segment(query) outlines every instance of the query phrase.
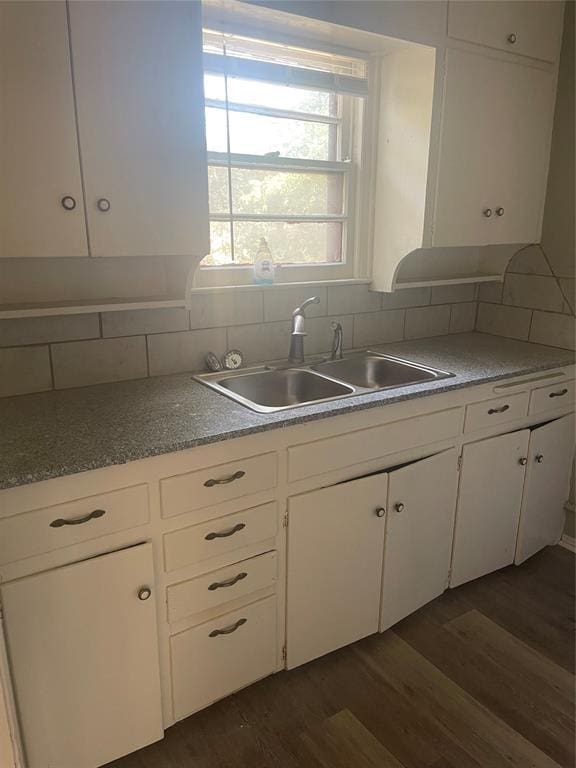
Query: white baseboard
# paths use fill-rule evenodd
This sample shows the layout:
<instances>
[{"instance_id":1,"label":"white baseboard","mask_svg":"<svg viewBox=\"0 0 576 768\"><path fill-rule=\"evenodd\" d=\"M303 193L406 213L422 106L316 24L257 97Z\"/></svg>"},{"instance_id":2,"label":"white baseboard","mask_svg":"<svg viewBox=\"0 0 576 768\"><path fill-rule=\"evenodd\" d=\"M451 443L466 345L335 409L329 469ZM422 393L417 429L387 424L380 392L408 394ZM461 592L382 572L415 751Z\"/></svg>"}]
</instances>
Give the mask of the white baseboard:
<instances>
[{"instance_id":1,"label":"white baseboard","mask_svg":"<svg viewBox=\"0 0 576 768\"><path fill-rule=\"evenodd\" d=\"M571 551L572 552L576 553L576 540L574 537L563 534L559 543L559 545Z\"/></svg>"}]
</instances>

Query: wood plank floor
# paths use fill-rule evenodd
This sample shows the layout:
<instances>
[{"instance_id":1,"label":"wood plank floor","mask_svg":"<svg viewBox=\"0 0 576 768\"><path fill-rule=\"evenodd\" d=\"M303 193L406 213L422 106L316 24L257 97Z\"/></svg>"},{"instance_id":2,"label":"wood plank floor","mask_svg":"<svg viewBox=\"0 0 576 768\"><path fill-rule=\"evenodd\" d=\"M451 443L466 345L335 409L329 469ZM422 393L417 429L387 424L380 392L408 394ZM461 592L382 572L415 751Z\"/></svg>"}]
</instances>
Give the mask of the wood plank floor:
<instances>
[{"instance_id":1,"label":"wood plank floor","mask_svg":"<svg viewBox=\"0 0 576 768\"><path fill-rule=\"evenodd\" d=\"M252 686L167 730L165 740L110 764L107 768L549 768L574 767L574 556L558 546L543 551L519 567L511 567L450 591L382 635L371 637L290 672L280 673Z\"/></svg>"}]
</instances>

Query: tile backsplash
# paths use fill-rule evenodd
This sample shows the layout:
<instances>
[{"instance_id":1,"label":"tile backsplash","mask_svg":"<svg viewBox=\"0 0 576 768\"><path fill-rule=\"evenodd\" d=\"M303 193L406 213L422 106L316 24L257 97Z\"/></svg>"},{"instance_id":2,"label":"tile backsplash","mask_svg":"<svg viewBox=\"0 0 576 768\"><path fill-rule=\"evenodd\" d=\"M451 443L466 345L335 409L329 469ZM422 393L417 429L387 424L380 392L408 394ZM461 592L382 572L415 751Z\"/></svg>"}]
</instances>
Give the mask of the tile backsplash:
<instances>
[{"instance_id":1,"label":"tile backsplash","mask_svg":"<svg viewBox=\"0 0 576 768\"><path fill-rule=\"evenodd\" d=\"M472 331L476 323L477 289L470 285L402 290L391 295L370 292L367 285L354 285L274 287L232 292L194 294L192 309L168 308L91 313L66 316L0 320L0 396L6 396L203 369L205 355L210 350L221 356L228 348L242 349L247 363L284 358L288 354L291 312L310 295L319 295L320 303L307 308L306 354L328 353L332 342L331 320L341 322L344 333L344 347L348 349L398 340Z\"/></svg>"}]
</instances>

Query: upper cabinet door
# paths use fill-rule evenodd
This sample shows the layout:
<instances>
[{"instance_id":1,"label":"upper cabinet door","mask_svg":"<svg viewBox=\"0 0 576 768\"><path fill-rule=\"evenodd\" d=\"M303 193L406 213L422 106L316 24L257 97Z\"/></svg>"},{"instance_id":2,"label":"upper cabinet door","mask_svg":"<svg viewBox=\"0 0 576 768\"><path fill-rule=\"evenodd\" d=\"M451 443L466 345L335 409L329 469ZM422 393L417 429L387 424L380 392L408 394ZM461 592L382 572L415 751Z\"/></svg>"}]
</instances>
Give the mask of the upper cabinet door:
<instances>
[{"instance_id":1,"label":"upper cabinet door","mask_svg":"<svg viewBox=\"0 0 576 768\"><path fill-rule=\"evenodd\" d=\"M351 643L378 630L381 584L387 484L387 474L377 474L289 498L287 606L287 667L292 668Z\"/></svg>"},{"instance_id":2,"label":"upper cabinet door","mask_svg":"<svg viewBox=\"0 0 576 768\"><path fill-rule=\"evenodd\" d=\"M153 592L147 600L140 592L143 587L152 587L154 579L152 545L148 543L34 575L3 585L1 593L5 616L8 649L28 768L95 768L162 738L163 732L155 600Z\"/></svg>"},{"instance_id":3,"label":"upper cabinet door","mask_svg":"<svg viewBox=\"0 0 576 768\"><path fill-rule=\"evenodd\" d=\"M86 204L91 254L97 256L206 255L209 250L208 204L203 95L201 8L199 2L185 1L84 2L73 0L70 4L70 24L80 141L85 182Z\"/></svg>"},{"instance_id":4,"label":"upper cabinet door","mask_svg":"<svg viewBox=\"0 0 576 768\"><path fill-rule=\"evenodd\" d=\"M513 563L525 473L525 461L528 449L529 431L524 430L488 439L464 446L456 517L450 586L454 587Z\"/></svg>"},{"instance_id":5,"label":"upper cabinet door","mask_svg":"<svg viewBox=\"0 0 576 768\"><path fill-rule=\"evenodd\" d=\"M451 558L457 479L457 451L453 449L395 470L389 474L389 478L380 631L385 630L439 595L446 589Z\"/></svg>"},{"instance_id":6,"label":"upper cabinet door","mask_svg":"<svg viewBox=\"0 0 576 768\"><path fill-rule=\"evenodd\" d=\"M574 451L574 416L571 414L532 430L529 445L527 471L517 542L515 562L519 564L546 546L558 543L563 531L565 518L564 507L568 498Z\"/></svg>"},{"instance_id":7,"label":"upper cabinet door","mask_svg":"<svg viewBox=\"0 0 576 768\"><path fill-rule=\"evenodd\" d=\"M451 37L526 56L553 62L558 58L560 49L563 10L564 4L558 0L547 0L539 2L535 0L522 0L487 2L483 0L457 0L449 2L448 23L448 33Z\"/></svg>"},{"instance_id":8,"label":"upper cabinet door","mask_svg":"<svg viewBox=\"0 0 576 768\"><path fill-rule=\"evenodd\" d=\"M87 255L87 245L69 52L68 27L65 1L40 2L0 2L0 257L70 257Z\"/></svg>"},{"instance_id":9,"label":"upper cabinet door","mask_svg":"<svg viewBox=\"0 0 576 768\"><path fill-rule=\"evenodd\" d=\"M540 238L548 165L554 94L554 76L547 71L455 50L448 50L434 230L434 246L455 246L537 242Z\"/></svg>"}]
</instances>

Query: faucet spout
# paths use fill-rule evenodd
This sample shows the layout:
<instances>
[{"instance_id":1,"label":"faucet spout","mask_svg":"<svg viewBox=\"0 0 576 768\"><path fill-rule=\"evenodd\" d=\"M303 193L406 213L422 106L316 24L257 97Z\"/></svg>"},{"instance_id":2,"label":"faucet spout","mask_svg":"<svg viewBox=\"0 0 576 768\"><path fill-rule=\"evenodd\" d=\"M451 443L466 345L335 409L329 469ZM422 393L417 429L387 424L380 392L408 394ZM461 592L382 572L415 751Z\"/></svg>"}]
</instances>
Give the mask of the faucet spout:
<instances>
[{"instance_id":1,"label":"faucet spout","mask_svg":"<svg viewBox=\"0 0 576 768\"><path fill-rule=\"evenodd\" d=\"M305 309L310 305L320 303L319 297L311 297L303 302L300 306L295 309L292 314L292 319L290 345L288 360L289 364L302 364L304 361L304 338L307 334L305 328Z\"/></svg>"}]
</instances>

